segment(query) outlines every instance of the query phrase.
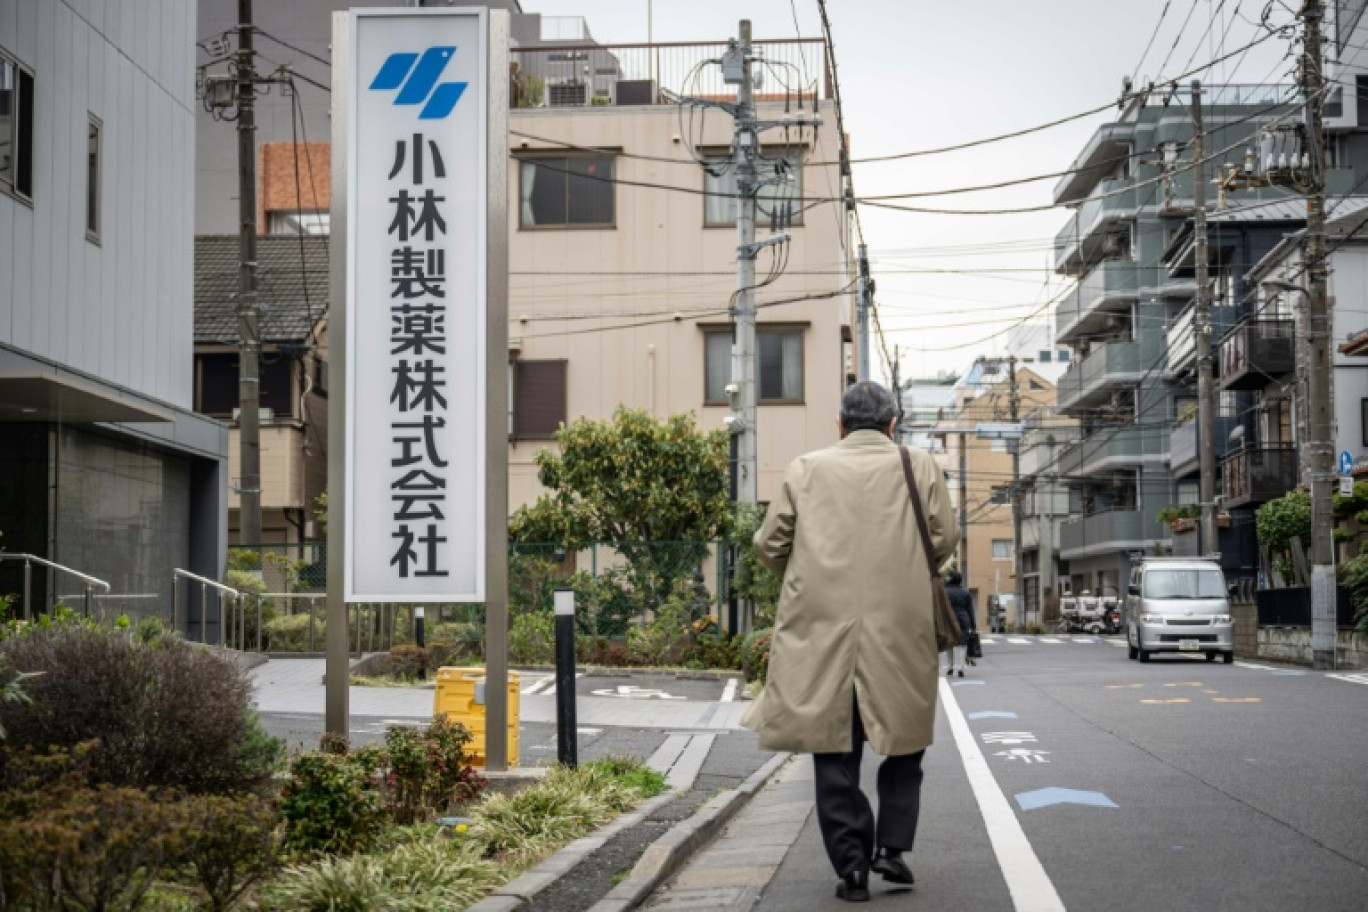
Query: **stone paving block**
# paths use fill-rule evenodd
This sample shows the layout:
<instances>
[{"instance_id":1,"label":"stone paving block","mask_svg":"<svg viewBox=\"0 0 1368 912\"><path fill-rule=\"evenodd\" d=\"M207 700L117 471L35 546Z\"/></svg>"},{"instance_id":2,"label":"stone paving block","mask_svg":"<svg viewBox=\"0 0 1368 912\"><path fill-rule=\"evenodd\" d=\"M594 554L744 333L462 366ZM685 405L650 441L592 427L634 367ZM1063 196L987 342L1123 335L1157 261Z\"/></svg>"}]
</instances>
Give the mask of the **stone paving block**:
<instances>
[{"instance_id":1,"label":"stone paving block","mask_svg":"<svg viewBox=\"0 0 1368 912\"><path fill-rule=\"evenodd\" d=\"M515 912L524 904L520 898L509 896L491 895L466 908L466 912Z\"/></svg>"},{"instance_id":2,"label":"stone paving block","mask_svg":"<svg viewBox=\"0 0 1368 912\"><path fill-rule=\"evenodd\" d=\"M560 872L549 872L529 871L495 891L495 895L528 898L550 885L561 876Z\"/></svg>"},{"instance_id":3,"label":"stone paving block","mask_svg":"<svg viewBox=\"0 0 1368 912\"><path fill-rule=\"evenodd\" d=\"M668 893L646 908L664 910L671 912L741 912L751 909L759 897L758 891L751 887L721 887L714 889L701 889Z\"/></svg>"}]
</instances>

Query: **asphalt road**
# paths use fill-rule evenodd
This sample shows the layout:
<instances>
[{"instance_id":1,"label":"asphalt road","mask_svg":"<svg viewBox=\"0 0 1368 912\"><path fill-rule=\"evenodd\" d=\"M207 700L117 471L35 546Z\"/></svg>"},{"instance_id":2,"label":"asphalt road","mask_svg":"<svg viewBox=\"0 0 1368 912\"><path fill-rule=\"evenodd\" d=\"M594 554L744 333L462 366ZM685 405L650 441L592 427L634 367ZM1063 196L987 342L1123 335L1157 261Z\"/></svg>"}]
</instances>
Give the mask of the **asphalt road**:
<instances>
[{"instance_id":1,"label":"asphalt road","mask_svg":"<svg viewBox=\"0 0 1368 912\"><path fill-rule=\"evenodd\" d=\"M876 879L873 908L997 910L1029 909L1184 910L1362 910L1368 903L1368 675L1333 676L1261 664L1210 664L1186 657L1160 658L1141 666L1109 641L1009 642L998 636L966 680L953 679L941 704L936 743L927 753L920 834L911 861L919 883L911 890L891 890ZM784 912L839 908L814 817L810 814L756 908ZM974 786L977 775L980 792L996 790L1003 814L987 825ZM1022 843L993 848L1019 825ZM876 759L865 767L865 784L872 784ZM1035 858L1041 878L1026 877Z\"/></svg>"}]
</instances>

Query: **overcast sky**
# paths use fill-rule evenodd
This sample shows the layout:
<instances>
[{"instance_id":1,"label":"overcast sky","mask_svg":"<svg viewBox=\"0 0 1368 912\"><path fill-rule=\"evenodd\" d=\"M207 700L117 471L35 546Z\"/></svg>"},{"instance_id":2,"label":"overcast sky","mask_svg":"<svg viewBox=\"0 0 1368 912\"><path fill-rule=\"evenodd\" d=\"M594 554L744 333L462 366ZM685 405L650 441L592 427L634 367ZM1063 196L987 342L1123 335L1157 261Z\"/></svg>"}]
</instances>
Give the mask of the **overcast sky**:
<instances>
[{"instance_id":1,"label":"overcast sky","mask_svg":"<svg viewBox=\"0 0 1368 912\"><path fill-rule=\"evenodd\" d=\"M1114 102L1125 76L1136 74L1137 82L1174 77L1248 43L1263 32L1256 26L1263 0L980 0L936 4L925 0L832 0L828 4L846 121L854 159L935 148L1017 131ZM897 212L863 207L862 220L878 285L880 311L889 342L902 350L904 378L962 369L978 355L1001 352L1006 329L1036 311L1042 320L1052 313L1046 303L1063 285L1050 270L1053 237L1065 223L1066 209L1001 216L960 216ZM605 43L646 41L650 7L655 42L719 40L736 34L738 18L749 17L757 38L821 37L817 0L522 0L525 12L584 16L595 39ZM862 196L929 191L991 183L1065 170L1094 130L1115 113L1111 110L1032 135L964 151L854 166L855 189ZM1285 40L1275 38L1201 75L1205 83L1287 82L1292 78ZM986 209L1049 205L1055 178L999 190L905 201L912 206ZM933 275L907 273L912 269L972 270L969 274ZM1152 34L1153 44L1139 67Z\"/></svg>"}]
</instances>

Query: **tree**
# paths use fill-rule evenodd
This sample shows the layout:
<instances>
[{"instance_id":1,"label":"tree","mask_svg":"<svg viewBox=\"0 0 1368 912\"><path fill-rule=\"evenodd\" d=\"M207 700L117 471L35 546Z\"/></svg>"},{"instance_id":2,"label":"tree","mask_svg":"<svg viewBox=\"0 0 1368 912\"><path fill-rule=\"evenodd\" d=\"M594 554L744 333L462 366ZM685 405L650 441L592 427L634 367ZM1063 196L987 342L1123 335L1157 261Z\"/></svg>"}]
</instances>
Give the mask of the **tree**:
<instances>
[{"instance_id":1,"label":"tree","mask_svg":"<svg viewBox=\"0 0 1368 912\"><path fill-rule=\"evenodd\" d=\"M516 542L556 542L573 549L594 541L610 543L630 561L633 587L644 609L656 606L668 595L673 580L690 573L701 562L709 541L724 535L729 525L728 440L725 431L701 432L692 414L677 415L659 422L643 411L619 408L608 421L581 419L562 427L555 436L560 451L543 450L536 455L539 481L550 491L532 504L518 509L510 521L510 539Z\"/></svg>"}]
</instances>

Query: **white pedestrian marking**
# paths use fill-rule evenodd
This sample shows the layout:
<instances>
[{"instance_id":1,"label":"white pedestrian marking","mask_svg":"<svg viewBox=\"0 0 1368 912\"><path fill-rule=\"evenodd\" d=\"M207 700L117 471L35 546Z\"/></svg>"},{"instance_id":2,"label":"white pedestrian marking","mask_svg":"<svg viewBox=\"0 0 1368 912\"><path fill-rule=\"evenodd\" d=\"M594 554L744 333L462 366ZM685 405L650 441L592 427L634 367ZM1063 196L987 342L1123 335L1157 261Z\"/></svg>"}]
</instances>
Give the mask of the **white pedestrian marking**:
<instances>
[{"instance_id":1,"label":"white pedestrian marking","mask_svg":"<svg viewBox=\"0 0 1368 912\"><path fill-rule=\"evenodd\" d=\"M1057 638L1049 637L1041 637L1039 642L1043 643L1052 644L1059 644L1063 642L1063 641Z\"/></svg>"},{"instance_id":2,"label":"white pedestrian marking","mask_svg":"<svg viewBox=\"0 0 1368 912\"><path fill-rule=\"evenodd\" d=\"M1100 641L1096 638L1090 637L1074 637L1072 641L1075 643L1088 644L1094 644Z\"/></svg>"},{"instance_id":3,"label":"white pedestrian marking","mask_svg":"<svg viewBox=\"0 0 1368 912\"><path fill-rule=\"evenodd\" d=\"M1353 683L1368 685L1368 674L1333 674L1326 674L1326 677Z\"/></svg>"},{"instance_id":4,"label":"white pedestrian marking","mask_svg":"<svg viewBox=\"0 0 1368 912\"><path fill-rule=\"evenodd\" d=\"M1006 641L1011 644L1018 645L1022 645L1031 644L1031 639L1008 637Z\"/></svg>"},{"instance_id":5,"label":"white pedestrian marking","mask_svg":"<svg viewBox=\"0 0 1368 912\"><path fill-rule=\"evenodd\" d=\"M1038 740L1034 734L1029 732L988 732L980 735L986 744L1019 744L1034 743Z\"/></svg>"},{"instance_id":6,"label":"white pedestrian marking","mask_svg":"<svg viewBox=\"0 0 1368 912\"><path fill-rule=\"evenodd\" d=\"M997 640L993 638L985 637L981 637L980 640L981 645L989 645L996 644Z\"/></svg>"},{"instance_id":7,"label":"white pedestrian marking","mask_svg":"<svg viewBox=\"0 0 1368 912\"><path fill-rule=\"evenodd\" d=\"M1129 644L1123 640L1110 640L1109 643L1113 646L1123 648L1129 648Z\"/></svg>"},{"instance_id":8,"label":"white pedestrian marking","mask_svg":"<svg viewBox=\"0 0 1368 912\"><path fill-rule=\"evenodd\" d=\"M1240 667L1258 670L1271 671L1275 669L1270 666L1261 665L1242 661L1236 661L1234 664Z\"/></svg>"},{"instance_id":9,"label":"white pedestrian marking","mask_svg":"<svg viewBox=\"0 0 1368 912\"><path fill-rule=\"evenodd\" d=\"M726 683L720 698L720 702L730 702L734 700L739 684L739 679L735 678L729 678Z\"/></svg>"},{"instance_id":10,"label":"white pedestrian marking","mask_svg":"<svg viewBox=\"0 0 1368 912\"><path fill-rule=\"evenodd\" d=\"M995 756L1003 757L1009 761L1021 761L1027 764L1036 763L1049 763L1045 757L1051 752L1025 748L1014 748L1008 750L995 752Z\"/></svg>"},{"instance_id":11,"label":"white pedestrian marking","mask_svg":"<svg viewBox=\"0 0 1368 912\"><path fill-rule=\"evenodd\" d=\"M685 696L675 696L657 689L641 688L634 685L619 685L615 688L610 688L595 690L591 693L597 696L620 697L618 698L645 700L655 699L668 700L686 700Z\"/></svg>"},{"instance_id":12,"label":"white pedestrian marking","mask_svg":"<svg viewBox=\"0 0 1368 912\"><path fill-rule=\"evenodd\" d=\"M548 685L554 685L554 677L548 676L537 681L529 686L523 691L523 695L535 695L543 692Z\"/></svg>"},{"instance_id":13,"label":"white pedestrian marking","mask_svg":"<svg viewBox=\"0 0 1368 912\"><path fill-rule=\"evenodd\" d=\"M947 682L940 679L940 698L996 856L1017 912L1064 912L1064 907L1053 884L1023 831L1019 820L997 782L965 719Z\"/></svg>"}]
</instances>

